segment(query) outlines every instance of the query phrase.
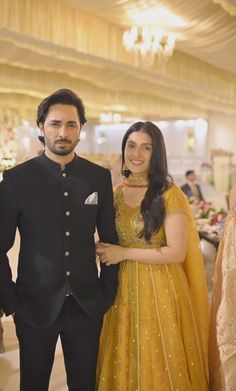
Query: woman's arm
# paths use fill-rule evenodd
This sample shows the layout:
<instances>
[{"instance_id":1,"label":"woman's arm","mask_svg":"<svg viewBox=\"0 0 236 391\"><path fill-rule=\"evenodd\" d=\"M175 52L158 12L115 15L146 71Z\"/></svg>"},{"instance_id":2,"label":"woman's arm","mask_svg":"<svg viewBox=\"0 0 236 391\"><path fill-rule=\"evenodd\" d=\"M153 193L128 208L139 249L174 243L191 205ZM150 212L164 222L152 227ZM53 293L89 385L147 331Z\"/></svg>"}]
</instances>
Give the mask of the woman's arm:
<instances>
[{"instance_id":1,"label":"woman's arm","mask_svg":"<svg viewBox=\"0 0 236 391\"><path fill-rule=\"evenodd\" d=\"M166 217L164 223L164 227L166 235L167 245L157 249L149 249L131 248L101 243L97 244L97 254L99 255L101 262L109 266L109 265L118 263L124 260L134 260L139 262L155 264L180 263L184 261L186 253L188 232L187 231L187 217L182 214L174 214Z\"/></svg>"}]
</instances>

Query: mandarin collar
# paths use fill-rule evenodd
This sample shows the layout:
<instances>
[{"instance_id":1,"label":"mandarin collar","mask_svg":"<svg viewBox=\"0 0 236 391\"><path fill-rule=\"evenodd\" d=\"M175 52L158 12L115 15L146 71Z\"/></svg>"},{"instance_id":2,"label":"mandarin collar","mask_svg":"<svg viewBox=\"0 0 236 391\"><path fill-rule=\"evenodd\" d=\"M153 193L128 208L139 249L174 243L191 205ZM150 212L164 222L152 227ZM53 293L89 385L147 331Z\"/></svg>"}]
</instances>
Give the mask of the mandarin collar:
<instances>
[{"instance_id":1,"label":"mandarin collar","mask_svg":"<svg viewBox=\"0 0 236 391\"><path fill-rule=\"evenodd\" d=\"M66 164L64 170L61 169L61 165L46 156L45 152L44 152L39 156L37 157L38 161L46 167L52 170L53 171L59 172L64 171L69 171L75 167L78 160L78 156L75 154L74 158L68 163Z\"/></svg>"}]
</instances>

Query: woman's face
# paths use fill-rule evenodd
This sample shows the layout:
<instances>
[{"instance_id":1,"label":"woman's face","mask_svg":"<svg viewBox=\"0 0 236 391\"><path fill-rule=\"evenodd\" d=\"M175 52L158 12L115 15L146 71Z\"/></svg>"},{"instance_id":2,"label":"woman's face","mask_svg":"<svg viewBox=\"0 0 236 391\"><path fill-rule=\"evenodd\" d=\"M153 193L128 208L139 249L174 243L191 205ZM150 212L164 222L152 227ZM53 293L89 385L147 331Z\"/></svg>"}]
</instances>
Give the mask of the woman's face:
<instances>
[{"instance_id":1,"label":"woman's face","mask_svg":"<svg viewBox=\"0 0 236 391\"><path fill-rule=\"evenodd\" d=\"M152 140L150 136L146 133L141 131L137 131L130 134L128 138L125 146L124 155L124 159L127 167L133 175L138 175L148 173L152 154Z\"/></svg>"}]
</instances>

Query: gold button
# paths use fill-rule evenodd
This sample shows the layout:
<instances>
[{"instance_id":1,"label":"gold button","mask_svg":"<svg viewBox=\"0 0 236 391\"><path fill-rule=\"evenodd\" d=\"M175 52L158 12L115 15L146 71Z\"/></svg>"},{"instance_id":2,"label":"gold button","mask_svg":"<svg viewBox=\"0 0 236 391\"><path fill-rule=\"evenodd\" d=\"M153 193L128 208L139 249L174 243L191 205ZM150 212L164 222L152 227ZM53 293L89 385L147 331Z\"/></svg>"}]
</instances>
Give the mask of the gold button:
<instances>
[{"instance_id":1,"label":"gold button","mask_svg":"<svg viewBox=\"0 0 236 391\"><path fill-rule=\"evenodd\" d=\"M68 231L66 231L65 235L68 236L70 236L70 232Z\"/></svg>"},{"instance_id":2,"label":"gold button","mask_svg":"<svg viewBox=\"0 0 236 391\"><path fill-rule=\"evenodd\" d=\"M70 215L70 211L66 211L66 216L69 216Z\"/></svg>"},{"instance_id":3,"label":"gold button","mask_svg":"<svg viewBox=\"0 0 236 391\"><path fill-rule=\"evenodd\" d=\"M70 276L70 271L66 271L66 276Z\"/></svg>"},{"instance_id":4,"label":"gold button","mask_svg":"<svg viewBox=\"0 0 236 391\"><path fill-rule=\"evenodd\" d=\"M63 177L66 177L66 173L64 171L62 174Z\"/></svg>"},{"instance_id":5,"label":"gold button","mask_svg":"<svg viewBox=\"0 0 236 391\"><path fill-rule=\"evenodd\" d=\"M64 196L67 197L69 193L68 192L64 192Z\"/></svg>"},{"instance_id":6,"label":"gold button","mask_svg":"<svg viewBox=\"0 0 236 391\"><path fill-rule=\"evenodd\" d=\"M69 256L69 251L65 251L65 256Z\"/></svg>"}]
</instances>

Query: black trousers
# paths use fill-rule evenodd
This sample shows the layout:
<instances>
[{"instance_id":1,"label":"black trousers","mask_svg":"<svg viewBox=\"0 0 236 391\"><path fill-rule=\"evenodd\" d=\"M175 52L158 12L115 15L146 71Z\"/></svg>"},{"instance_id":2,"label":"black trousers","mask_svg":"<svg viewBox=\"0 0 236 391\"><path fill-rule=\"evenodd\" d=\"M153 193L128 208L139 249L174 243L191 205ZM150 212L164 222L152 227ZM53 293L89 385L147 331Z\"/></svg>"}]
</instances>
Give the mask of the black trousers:
<instances>
[{"instance_id":1,"label":"black trousers","mask_svg":"<svg viewBox=\"0 0 236 391\"><path fill-rule=\"evenodd\" d=\"M29 325L17 317L15 317L16 332L19 341L20 355L20 391L48 391L50 376L54 360L56 344L59 336L61 340L67 377L68 391L95 391L95 384L96 368L98 352L99 340L102 324L102 317L96 321L92 319L85 313L72 296L68 296L65 300L63 307L57 319L53 325L45 329L36 328Z\"/></svg>"}]
</instances>

